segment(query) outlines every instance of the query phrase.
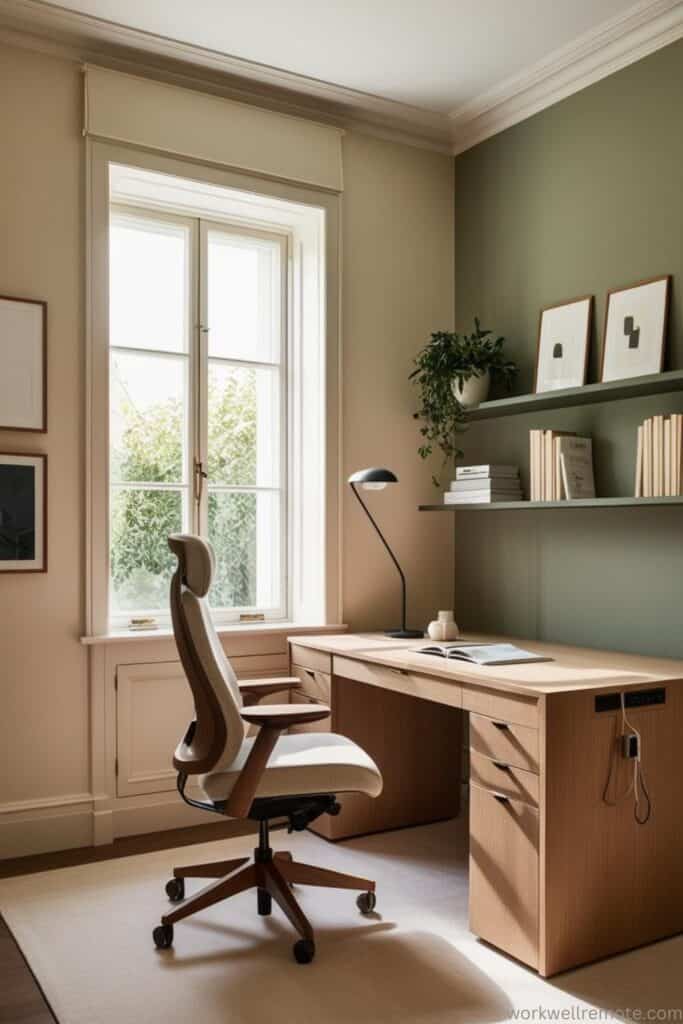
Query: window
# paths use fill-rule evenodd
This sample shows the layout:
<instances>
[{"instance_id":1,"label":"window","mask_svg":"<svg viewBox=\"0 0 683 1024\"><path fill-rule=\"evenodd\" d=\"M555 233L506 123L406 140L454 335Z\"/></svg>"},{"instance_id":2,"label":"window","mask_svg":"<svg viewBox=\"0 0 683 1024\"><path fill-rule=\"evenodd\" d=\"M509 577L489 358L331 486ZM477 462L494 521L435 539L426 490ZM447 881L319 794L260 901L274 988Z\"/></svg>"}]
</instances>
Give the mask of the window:
<instances>
[{"instance_id":1,"label":"window","mask_svg":"<svg viewBox=\"0 0 683 1024\"><path fill-rule=\"evenodd\" d=\"M212 539L218 563L209 598L214 618L224 630L253 618L312 626L340 622L339 301L339 196L92 139L88 140L87 273L85 632L90 637L121 631L134 617L155 616L162 628L170 626L168 592L175 563L167 544L168 533L181 529Z\"/></svg>"},{"instance_id":2,"label":"window","mask_svg":"<svg viewBox=\"0 0 683 1024\"><path fill-rule=\"evenodd\" d=\"M287 235L116 203L110 210L109 265L109 600L111 621L121 623L137 615L167 615L169 583L175 564L166 540L171 531L197 532L210 539L216 552L216 569L209 600L218 617L228 620L254 614L275 620L288 614L287 571L289 553L287 467L288 438L287 395Z\"/></svg>"}]
</instances>

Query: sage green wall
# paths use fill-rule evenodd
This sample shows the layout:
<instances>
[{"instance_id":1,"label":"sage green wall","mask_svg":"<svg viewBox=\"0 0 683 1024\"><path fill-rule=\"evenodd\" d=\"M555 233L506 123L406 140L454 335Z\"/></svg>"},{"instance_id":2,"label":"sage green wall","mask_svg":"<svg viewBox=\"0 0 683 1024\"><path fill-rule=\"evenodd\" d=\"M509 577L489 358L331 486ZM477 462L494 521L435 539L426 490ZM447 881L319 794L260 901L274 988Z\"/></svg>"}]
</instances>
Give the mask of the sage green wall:
<instances>
[{"instance_id":1,"label":"sage green wall","mask_svg":"<svg viewBox=\"0 0 683 1024\"><path fill-rule=\"evenodd\" d=\"M475 313L505 337L522 370L515 391L532 390L539 310L547 305L582 294L595 293L596 310L588 380L598 380L606 290L664 273L674 275L666 366L683 369L683 132L679 123L683 97L683 41L679 41L462 154L456 161L455 273L456 325L466 329ZM462 625L593 646L683 656L683 508L458 513L456 523L456 587L458 620ZM528 488L528 432L531 427L564 428L593 434L598 495L632 494L636 425L654 412L683 411L683 397L672 395L508 418L472 426L463 441L467 461L519 462Z\"/></svg>"}]
</instances>

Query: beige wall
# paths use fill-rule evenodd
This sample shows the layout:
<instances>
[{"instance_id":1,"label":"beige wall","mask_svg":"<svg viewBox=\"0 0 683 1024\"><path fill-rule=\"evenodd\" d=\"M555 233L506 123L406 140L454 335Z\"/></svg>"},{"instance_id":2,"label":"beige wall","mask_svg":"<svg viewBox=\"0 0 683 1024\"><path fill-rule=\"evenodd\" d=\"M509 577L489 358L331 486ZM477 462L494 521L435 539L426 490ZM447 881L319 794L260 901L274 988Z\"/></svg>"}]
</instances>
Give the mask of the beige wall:
<instances>
[{"instance_id":1,"label":"beige wall","mask_svg":"<svg viewBox=\"0 0 683 1024\"><path fill-rule=\"evenodd\" d=\"M408 380L413 357L432 331L453 327L453 158L356 134L344 136L343 259L343 467L345 478L355 469L378 464L395 470L400 483L380 492L365 492L366 499L403 566L408 581L408 616L413 626L425 626L439 608L452 607L452 524L451 519L417 512L418 503L436 500L429 467L418 458L419 428L412 415L416 406L414 391ZM400 581L395 570L348 487L343 507L343 604L345 620L351 627L380 628L400 624Z\"/></svg>"},{"instance_id":2,"label":"beige wall","mask_svg":"<svg viewBox=\"0 0 683 1024\"><path fill-rule=\"evenodd\" d=\"M76 64L0 45L0 238L0 294L45 298L49 304L49 433L44 436L0 432L0 451L47 451L49 458L49 572L45 575L4 576L0 580L0 659L3 700L3 754L11 768L0 775L0 805L89 792L89 717L86 655L77 640L82 630L84 575L83 427L84 215L83 143L81 137L81 75ZM452 558L448 525L417 514L417 502L431 497L430 472L416 457L417 428L410 416L415 403L407 378L412 356L431 330L451 324L453 307L452 162L450 158L349 133L344 139L345 162L343 296L344 471L374 463L390 465L400 477L400 487L369 497L408 571L413 622L423 624L438 606L450 602ZM392 567L347 491L344 512L344 615L353 626L383 626L398 621L399 593Z\"/></svg>"},{"instance_id":3,"label":"beige wall","mask_svg":"<svg viewBox=\"0 0 683 1024\"><path fill-rule=\"evenodd\" d=\"M0 56L0 294L48 300L48 431L47 435L0 431L0 451L48 453L48 574L20 574L0 576L0 672L2 676L2 756L10 768L0 774L0 804L88 791L88 703L86 654L79 644L83 597L83 277L83 152L80 132L81 78L77 65L2 46Z\"/></svg>"}]
</instances>

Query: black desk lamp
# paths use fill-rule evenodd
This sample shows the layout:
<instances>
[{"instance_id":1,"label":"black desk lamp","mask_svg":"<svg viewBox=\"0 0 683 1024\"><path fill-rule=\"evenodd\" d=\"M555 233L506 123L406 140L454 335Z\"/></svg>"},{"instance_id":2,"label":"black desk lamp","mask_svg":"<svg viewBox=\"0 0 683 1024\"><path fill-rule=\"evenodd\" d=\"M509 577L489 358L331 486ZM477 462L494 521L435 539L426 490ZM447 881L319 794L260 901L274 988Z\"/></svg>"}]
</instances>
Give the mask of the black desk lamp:
<instances>
[{"instance_id":1,"label":"black desk lamp","mask_svg":"<svg viewBox=\"0 0 683 1024\"><path fill-rule=\"evenodd\" d=\"M385 468L368 468L353 473L348 480L352 490L376 531L399 573L402 586L402 616L400 629L385 631L385 635L395 638L410 639L424 638L423 631L407 629L406 624L406 583L404 574L397 560L364 502L358 492L356 485L360 484L364 489L375 490L383 489L388 483L397 483L398 479L393 472Z\"/></svg>"}]
</instances>

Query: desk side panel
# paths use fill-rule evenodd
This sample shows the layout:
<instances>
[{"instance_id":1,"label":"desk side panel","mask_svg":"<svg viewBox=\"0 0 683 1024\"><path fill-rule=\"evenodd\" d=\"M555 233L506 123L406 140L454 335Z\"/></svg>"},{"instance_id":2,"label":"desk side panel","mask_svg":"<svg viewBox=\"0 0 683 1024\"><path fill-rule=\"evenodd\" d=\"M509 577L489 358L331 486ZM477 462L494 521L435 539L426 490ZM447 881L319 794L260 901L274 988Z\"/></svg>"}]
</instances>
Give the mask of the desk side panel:
<instances>
[{"instance_id":1,"label":"desk side panel","mask_svg":"<svg viewBox=\"0 0 683 1024\"><path fill-rule=\"evenodd\" d=\"M666 705L628 710L629 721L642 735L643 767L652 802L651 818L644 826L635 822L633 795L626 795L633 776L633 763L620 756L621 712L595 712L595 693L580 692L546 697L545 706L545 774L542 797L541 946L540 972L546 976L683 931L683 828L683 774L680 769L681 738L683 734L683 681L666 684ZM605 802L605 791L612 805Z\"/></svg>"}]
</instances>

